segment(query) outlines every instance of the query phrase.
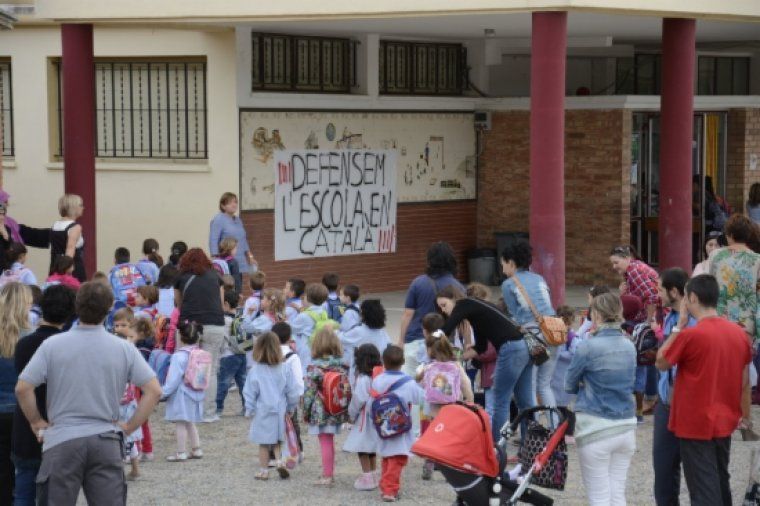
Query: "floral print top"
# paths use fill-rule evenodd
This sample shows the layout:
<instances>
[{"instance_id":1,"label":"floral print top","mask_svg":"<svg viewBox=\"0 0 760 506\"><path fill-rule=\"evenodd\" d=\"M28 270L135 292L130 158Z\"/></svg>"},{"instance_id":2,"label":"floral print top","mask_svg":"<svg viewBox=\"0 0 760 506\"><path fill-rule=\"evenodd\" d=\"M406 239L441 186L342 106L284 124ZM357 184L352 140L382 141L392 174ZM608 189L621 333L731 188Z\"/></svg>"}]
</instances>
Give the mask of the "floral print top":
<instances>
[{"instance_id":1,"label":"floral print top","mask_svg":"<svg viewBox=\"0 0 760 506\"><path fill-rule=\"evenodd\" d=\"M348 375L348 368L342 361L342 357L331 357L327 359L314 359L312 363L308 366L305 378L305 389L303 401L304 421L311 425L323 426L326 425L340 425L349 421L347 411L337 415L331 415L325 410L321 395L323 378L326 371L333 371L342 372Z\"/></svg>"},{"instance_id":2,"label":"floral print top","mask_svg":"<svg viewBox=\"0 0 760 506\"><path fill-rule=\"evenodd\" d=\"M710 259L710 274L716 277L719 287L718 313L743 327L750 337L757 339L760 326L759 282L760 278L760 254L749 251L737 251L727 248L721 248L712 253Z\"/></svg>"}]
</instances>

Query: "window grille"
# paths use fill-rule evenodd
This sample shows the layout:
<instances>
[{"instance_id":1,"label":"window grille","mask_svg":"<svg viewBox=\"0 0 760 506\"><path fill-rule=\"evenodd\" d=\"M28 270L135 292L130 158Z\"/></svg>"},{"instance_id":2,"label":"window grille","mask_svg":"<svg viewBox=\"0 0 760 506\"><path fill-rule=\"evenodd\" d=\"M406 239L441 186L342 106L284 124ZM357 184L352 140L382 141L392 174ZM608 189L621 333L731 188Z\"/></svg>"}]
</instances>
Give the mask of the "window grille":
<instances>
[{"instance_id":1,"label":"window grille","mask_svg":"<svg viewBox=\"0 0 760 506\"><path fill-rule=\"evenodd\" d=\"M349 39L272 34L252 33L252 66L251 85L252 91L268 91L342 93L350 93L352 87L356 87L356 42Z\"/></svg>"},{"instance_id":2,"label":"window grille","mask_svg":"<svg viewBox=\"0 0 760 506\"><path fill-rule=\"evenodd\" d=\"M460 44L436 43L423 43L383 40L380 44L379 67L380 83L380 93L387 94L436 95L462 95L466 85L466 49Z\"/></svg>"},{"instance_id":3,"label":"window grille","mask_svg":"<svg viewBox=\"0 0 760 506\"><path fill-rule=\"evenodd\" d=\"M11 65L10 61L4 61L0 60L0 128L2 132L2 152L3 156L10 157L14 156L13 119L13 106Z\"/></svg>"},{"instance_id":4,"label":"window grille","mask_svg":"<svg viewBox=\"0 0 760 506\"><path fill-rule=\"evenodd\" d=\"M743 57L699 56L698 62L697 95L749 95L750 58Z\"/></svg>"},{"instance_id":5,"label":"window grille","mask_svg":"<svg viewBox=\"0 0 760 506\"><path fill-rule=\"evenodd\" d=\"M104 158L148 158L203 159L208 158L207 143L206 71L206 62L158 61L95 61L96 146L96 156ZM59 137L57 154L62 157L63 151L62 133L62 81L61 68L59 63L57 67Z\"/></svg>"}]
</instances>

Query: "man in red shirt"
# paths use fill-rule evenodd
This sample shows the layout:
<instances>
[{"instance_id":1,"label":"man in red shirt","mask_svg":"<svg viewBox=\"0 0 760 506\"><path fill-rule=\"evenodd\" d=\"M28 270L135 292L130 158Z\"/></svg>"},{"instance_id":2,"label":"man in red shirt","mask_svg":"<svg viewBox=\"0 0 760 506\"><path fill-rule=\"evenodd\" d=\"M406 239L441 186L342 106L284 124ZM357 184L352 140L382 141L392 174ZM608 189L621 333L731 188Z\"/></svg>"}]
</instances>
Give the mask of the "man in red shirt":
<instances>
[{"instance_id":1,"label":"man in red shirt","mask_svg":"<svg viewBox=\"0 0 760 506\"><path fill-rule=\"evenodd\" d=\"M682 463L692 506L731 505L730 475L728 471L731 435L744 417L748 415L742 401L749 393L749 378L748 365L751 359L751 350L748 337L741 327L719 316L716 311L719 291L717 282L712 275L699 275L687 282L678 323L658 353L656 365L662 371L677 365L678 371L676 376L668 428L679 438ZM699 321L695 326L686 330L689 313Z\"/></svg>"}]
</instances>

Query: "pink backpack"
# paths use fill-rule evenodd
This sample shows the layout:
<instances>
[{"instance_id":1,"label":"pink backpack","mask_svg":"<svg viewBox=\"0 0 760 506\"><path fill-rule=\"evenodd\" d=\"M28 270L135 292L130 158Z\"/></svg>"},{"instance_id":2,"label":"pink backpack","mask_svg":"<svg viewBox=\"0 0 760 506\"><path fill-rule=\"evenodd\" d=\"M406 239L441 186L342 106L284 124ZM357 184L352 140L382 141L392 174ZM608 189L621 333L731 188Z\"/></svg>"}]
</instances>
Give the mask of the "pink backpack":
<instances>
[{"instance_id":1,"label":"pink backpack","mask_svg":"<svg viewBox=\"0 0 760 506\"><path fill-rule=\"evenodd\" d=\"M428 403L439 404L446 404L453 403L459 400L461 396L461 375L459 365L455 362L433 362L426 368L423 379L423 388L425 392L425 399Z\"/></svg>"},{"instance_id":2,"label":"pink backpack","mask_svg":"<svg viewBox=\"0 0 760 506\"><path fill-rule=\"evenodd\" d=\"M189 357L187 366L184 375L184 382L187 387L196 391L203 391L207 389L212 372L212 357L210 353L201 349L197 346L193 346L188 349Z\"/></svg>"}]
</instances>

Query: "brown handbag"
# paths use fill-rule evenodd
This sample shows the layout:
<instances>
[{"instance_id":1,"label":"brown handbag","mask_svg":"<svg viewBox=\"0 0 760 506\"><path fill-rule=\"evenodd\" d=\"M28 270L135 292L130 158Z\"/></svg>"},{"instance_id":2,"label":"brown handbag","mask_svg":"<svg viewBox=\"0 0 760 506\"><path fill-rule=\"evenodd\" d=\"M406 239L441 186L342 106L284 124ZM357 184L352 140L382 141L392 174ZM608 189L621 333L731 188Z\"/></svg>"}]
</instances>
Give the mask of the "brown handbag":
<instances>
[{"instance_id":1,"label":"brown handbag","mask_svg":"<svg viewBox=\"0 0 760 506\"><path fill-rule=\"evenodd\" d=\"M539 328L544 336L547 344L553 346L560 346L567 342L568 329L566 324L561 318L553 316L544 316L540 315L519 279L515 274L512 278L525 299L537 323Z\"/></svg>"}]
</instances>

